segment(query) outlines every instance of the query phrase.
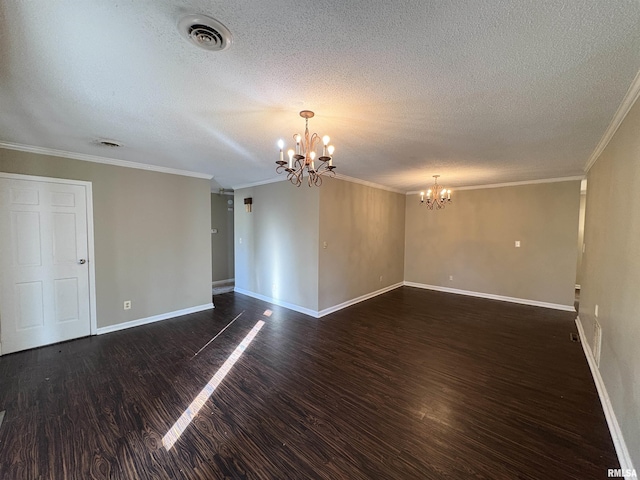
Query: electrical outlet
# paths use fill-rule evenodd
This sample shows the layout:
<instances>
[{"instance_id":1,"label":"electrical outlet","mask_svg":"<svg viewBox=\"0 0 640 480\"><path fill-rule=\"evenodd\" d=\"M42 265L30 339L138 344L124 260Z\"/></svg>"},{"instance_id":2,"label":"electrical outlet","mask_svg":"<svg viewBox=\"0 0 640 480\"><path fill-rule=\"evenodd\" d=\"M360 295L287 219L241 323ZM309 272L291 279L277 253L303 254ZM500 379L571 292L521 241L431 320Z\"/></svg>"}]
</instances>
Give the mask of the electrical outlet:
<instances>
[{"instance_id":1,"label":"electrical outlet","mask_svg":"<svg viewBox=\"0 0 640 480\"><path fill-rule=\"evenodd\" d=\"M211 228L211 232L212 234L216 234L218 233L218 229L216 228L212 229Z\"/></svg>"},{"instance_id":2,"label":"electrical outlet","mask_svg":"<svg viewBox=\"0 0 640 480\"><path fill-rule=\"evenodd\" d=\"M515 242L515 246L516 248L520 248L521 244L521 242L517 240Z\"/></svg>"},{"instance_id":3,"label":"electrical outlet","mask_svg":"<svg viewBox=\"0 0 640 480\"><path fill-rule=\"evenodd\" d=\"M131 301L124 301L123 307L124 305L124 310L130 310L131 308Z\"/></svg>"},{"instance_id":4,"label":"electrical outlet","mask_svg":"<svg viewBox=\"0 0 640 480\"><path fill-rule=\"evenodd\" d=\"M450 275L449 278L450 281L453 281L453 275Z\"/></svg>"},{"instance_id":5,"label":"electrical outlet","mask_svg":"<svg viewBox=\"0 0 640 480\"><path fill-rule=\"evenodd\" d=\"M595 316L598 317L599 307L597 303L595 306Z\"/></svg>"},{"instance_id":6,"label":"electrical outlet","mask_svg":"<svg viewBox=\"0 0 640 480\"><path fill-rule=\"evenodd\" d=\"M327 249L328 245L327 241L324 241L323 244L323 249Z\"/></svg>"},{"instance_id":7,"label":"electrical outlet","mask_svg":"<svg viewBox=\"0 0 640 480\"><path fill-rule=\"evenodd\" d=\"M239 237L239 244L242 244L242 237Z\"/></svg>"},{"instance_id":8,"label":"electrical outlet","mask_svg":"<svg viewBox=\"0 0 640 480\"><path fill-rule=\"evenodd\" d=\"M382 283L383 279L383 277L384 276L380 275L379 280L380 283Z\"/></svg>"}]
</instances>

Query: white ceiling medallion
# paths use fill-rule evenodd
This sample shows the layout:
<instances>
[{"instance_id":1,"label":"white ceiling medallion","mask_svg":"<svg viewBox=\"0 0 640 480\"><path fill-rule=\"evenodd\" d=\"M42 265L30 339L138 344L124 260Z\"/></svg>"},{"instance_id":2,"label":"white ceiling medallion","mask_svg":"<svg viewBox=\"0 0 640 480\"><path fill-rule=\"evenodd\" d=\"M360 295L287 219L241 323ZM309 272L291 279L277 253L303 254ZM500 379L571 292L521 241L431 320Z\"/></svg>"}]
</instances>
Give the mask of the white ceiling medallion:
<instances>
[{"instance_id":1,"label":"white ceiling medallion","mask_svg":"<svg viewBox=\"0 0 640 480\"><path fill-rule=\"evenodd\" d=\"M178 24L178 28L181 34L188 40L199 47L209 51L221 51L227 49L232 43L232 37L231 33L223 24L216 20L205 15L188 15L181 18Z\"/></svg>"}]
</instances>

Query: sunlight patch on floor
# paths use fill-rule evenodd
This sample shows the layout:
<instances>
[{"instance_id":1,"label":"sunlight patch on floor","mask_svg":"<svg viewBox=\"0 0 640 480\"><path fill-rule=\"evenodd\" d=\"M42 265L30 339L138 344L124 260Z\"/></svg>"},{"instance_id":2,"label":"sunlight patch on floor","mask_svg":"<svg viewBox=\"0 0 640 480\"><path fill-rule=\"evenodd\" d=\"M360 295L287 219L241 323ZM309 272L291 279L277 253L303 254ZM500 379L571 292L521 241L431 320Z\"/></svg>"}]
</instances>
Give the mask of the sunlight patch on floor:
<instances>
[{"instance_id":1,"label":"sunlight patch on floor","mask_svg":"<svg viewBox=\"0 0 640 480\"><path fill-rule=\"evenodd\" d=\"M258 321L256 324L236 348L180 417L162 439L163 444L166 450L170 450L213 393L217 387L222 381L233 366L241 356L264 324L264 321Z\"/></svg>"}]
</instances>

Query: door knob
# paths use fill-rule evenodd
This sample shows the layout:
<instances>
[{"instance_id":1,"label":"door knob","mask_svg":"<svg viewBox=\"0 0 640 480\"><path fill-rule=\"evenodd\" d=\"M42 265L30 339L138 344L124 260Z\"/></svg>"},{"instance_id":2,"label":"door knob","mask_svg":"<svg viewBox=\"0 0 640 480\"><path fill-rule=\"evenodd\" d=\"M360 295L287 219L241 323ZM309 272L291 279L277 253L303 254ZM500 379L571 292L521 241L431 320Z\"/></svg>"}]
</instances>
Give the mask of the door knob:
<instances>
[{"instance_id":1,"label":"door knob","mask_svg":"<svg viewBox=\"0 0 640 480\"><path fill-rule=\"evenodd\" d=\"M81 264L81 265L86 263L86 259L80 259L78 263Z\"/></svg>"}]
</instances>

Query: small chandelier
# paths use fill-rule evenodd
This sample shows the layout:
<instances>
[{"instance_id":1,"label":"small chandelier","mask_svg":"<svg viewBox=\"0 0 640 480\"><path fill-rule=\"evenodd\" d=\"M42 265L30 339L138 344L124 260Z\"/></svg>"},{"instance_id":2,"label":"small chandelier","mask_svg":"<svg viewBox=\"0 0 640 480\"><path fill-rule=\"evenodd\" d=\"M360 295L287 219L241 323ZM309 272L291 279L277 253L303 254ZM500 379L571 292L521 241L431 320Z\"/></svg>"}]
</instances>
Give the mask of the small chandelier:
<instances>
[{"instance_id":1,"label":"small chandelier","mask_svg":"<svg viewBox=\"0 0 640 480\"><path fill-rule=\"evenodd\" d=\"M286 172L288 181L297 186L301 185L303 181L305 169L307 173L307 181L309 188L313 185L318 186L322 185L322 176L327 174L331 176L335 176L332 157L334 150L334 146L329 144L330 138L325 135L322 139L323 146L322 153L317 159L318 165L316 165L316 147L320 140L320 136L314 132L311 136L308 127L308 120L314 116L314 112L307 110L300 111L300 116L305 119L305 130L304 137L298 133L293 136L296 145L295 150L289 149L287 153L289 158L288 164L283 158L284 143L282 139L277 143L280 149L276 172L281 173Z\"/></svg>"},{"instance_id":2,"label":"small chandelier","mask_svg":"<svg viewBox=\"0 0 640 480\"><path fill-rule=\"evenodd\" d=\"M451 190L444 188L438 184L438 177L441 175L434 175L434 184L432 188L427 191L425 200L425 191L420 192L421 197L420 201L421 205L426 205L431 210L444 208L446 205L451 203Z\"/></svg>"}]
</instances>

